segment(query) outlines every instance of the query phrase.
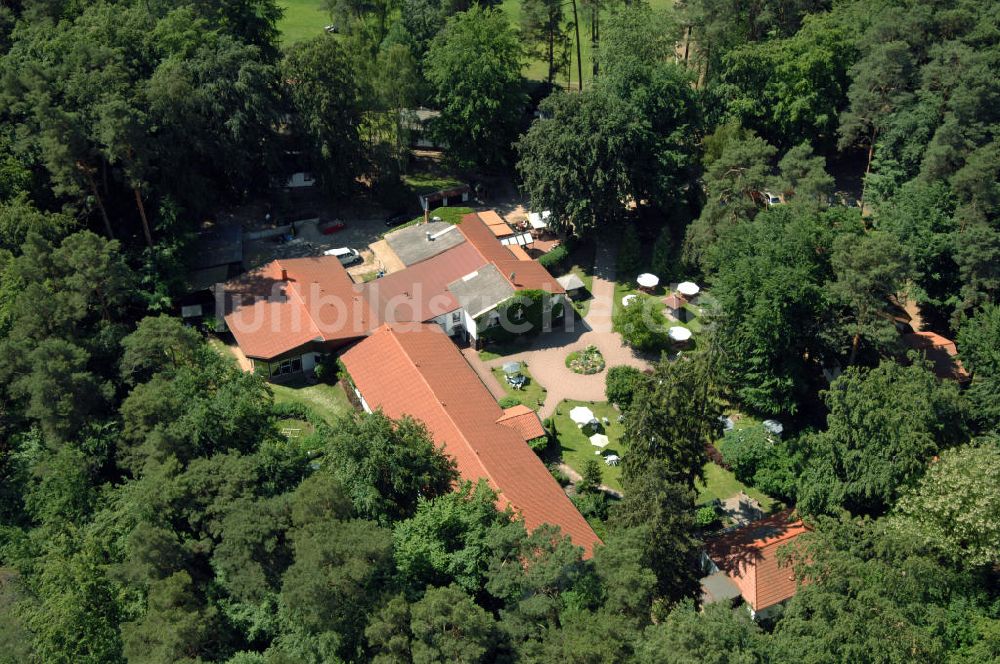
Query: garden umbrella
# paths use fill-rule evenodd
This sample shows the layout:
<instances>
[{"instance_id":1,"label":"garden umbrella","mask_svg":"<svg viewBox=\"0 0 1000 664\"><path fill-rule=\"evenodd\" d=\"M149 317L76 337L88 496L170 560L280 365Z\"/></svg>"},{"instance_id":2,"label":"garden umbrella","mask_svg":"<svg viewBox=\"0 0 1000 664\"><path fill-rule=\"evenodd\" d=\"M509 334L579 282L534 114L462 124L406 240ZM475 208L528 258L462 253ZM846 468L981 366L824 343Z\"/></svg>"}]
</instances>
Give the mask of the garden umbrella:
<instances>
[{"instance_id":1,"label":"garden umbrella","mask_svg":"<svg viewBox=\"0 0 1000 664\"><path fill-rule=\"evenodd\" d=\"M606 447L609 443L609 439L607 435L598 433L589 437L590 442L595 446L601 448Z\"/></svg>"},{"instance_id":2,"label":"garden umbrella","mask_svg":"<svg viewBox=\"0 0 1000 664\"><path fill-rule=\"evenodd\" d=\"M507 374L512 374L516 373L520 371L522 367L520 362L511 361L503 364L502 367L503 371Z\"/></svg>"},{"instance_id":3,"label":"garden umbrella","mask_svg":"<svg viewBox=\"0 0 1000 664\"><path fill-rule=\"evenodd\" d=\"M695 295L700 292L700 287L696 284L692 282L682 282L678 284L678 285L676 290L683 295L690 297Z\"/></svg>"},{"instance_id":4,"label":"garden umbrella","mask_svg":"<svg viewBox=\"0 0 1000 664\"><path fill-rule=\"evenodd\" d=\"M596 419L594 414L589 408L582 406L577 406L572 409L569 414L572 421L580 425L588 424Z\"/></svg>"},{"instance_id":5,"label":"garden umbrella","mask_svg":"<svg viewBox=\"0 0 1000 664\"><path fill-rule=\"evenodd\" d=\"M637 278L637 283L644 288L655 288L659 283L659 279L656 275L649 273L642 273Z\"/></svg>"},{"instance_id":6,"label":"garden umbrella","mask_svg":"<svg viewBox=\"0 0 1000 664\"><path fill-rule=\"evenodd\" d=\"M626 295L622 299L622 305L627 306L634 300L639 297L635 293Z\"/></svg>"},{"instance_id":7,"label":"garden umbrella","mask_svg":"<svg viewBox=\"0 0 1000 664\"><path fill-rule=\"evenodd\" d=\"M678 326L669 327L668 334L671 340L681 342L689 340L691 338L692 334L690 330L684 327Z\"/></svg>"}]
</instances>

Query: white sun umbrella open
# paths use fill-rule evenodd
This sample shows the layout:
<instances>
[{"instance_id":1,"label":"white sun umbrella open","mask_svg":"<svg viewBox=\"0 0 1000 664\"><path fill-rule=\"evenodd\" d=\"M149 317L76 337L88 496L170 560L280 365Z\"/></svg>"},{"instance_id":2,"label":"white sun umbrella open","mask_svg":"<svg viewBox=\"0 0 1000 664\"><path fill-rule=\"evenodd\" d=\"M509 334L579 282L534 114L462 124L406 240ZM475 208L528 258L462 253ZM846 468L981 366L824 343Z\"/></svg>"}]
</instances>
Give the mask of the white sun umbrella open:
<instances>
[{"instance_id":1,"label":"white sun umbrella open","mask_svg":"<svg viewBox=\"0 0 1000 664\"><path fill-rule=\"evenodd\" d=\"M626 295L622 299L622 305L627 307L630 303L639 297L635 293Z\"/></svg>"},{"instance_id":2,"label":"white sun umbrella open","mask_svg":"<svg viewBox=\"0 0 1000 664\"><path fill-rule=\"evenodd\" d=\"M607 446L610 442L608 436L604 434L597 433L589 437L590 442L595 446L599 448L603 448Z\"/></svg>"},{"instance_id":3,"label":"white sun umbrella open","mask_svg":"<svg viewBox=\"0 0 1000 664\"><path fill-rule=\"evenodd\" d=\"M689 297L696 295L700 292L700 287L693 282L686 281L679 283L676 290L683 295Z\"/></svg>"},{"instance_id":4,"label":"white sun umbrella open","mask_svg":"<svg viewBox=\"0 0 1000 664\"><path fill-rule=\"evenodd\" d=\"M569 414L572 421L577 424L582 425L588 424L596 419L594 414L590 408L583 406L579 406L572 408Z\"/></svg>"},{"instance_id":5,"label":"white sun umbrella open","mask_svg":"<svg viewBox=\"0 0 1000 664\"><path fill-rule=\"evenodd\" d=\"M656 275L649 273L642 273L637 278L637 283L644 288L655 288L659 283L659 279Z\"/></svg>"},{"instance_id":6,"label":"white sun umbrella open","mask_svg":"<svg viewBox=\"0 0 1000 664\"><path fill-rule=\"evenodd\" d=\"M687 341L691 338L692 334L690 330L681 326L674 326L669 328L668 333L671 340L679 342Z\"/></svg>"}]
</instances>

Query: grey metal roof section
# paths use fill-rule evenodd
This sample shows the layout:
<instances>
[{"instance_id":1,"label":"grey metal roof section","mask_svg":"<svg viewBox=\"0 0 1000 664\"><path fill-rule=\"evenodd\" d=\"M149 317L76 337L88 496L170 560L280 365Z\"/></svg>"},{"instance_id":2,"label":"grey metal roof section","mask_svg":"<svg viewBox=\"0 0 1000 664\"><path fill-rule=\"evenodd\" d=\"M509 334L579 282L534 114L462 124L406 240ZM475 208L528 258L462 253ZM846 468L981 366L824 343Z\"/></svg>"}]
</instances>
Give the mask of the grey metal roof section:
<instances>
[{"instance_id":1,"label":"grey metal roof section","mask_svg":"<svg viewBox=\"0 0 1000 664\"><path fill-rule=\"evenodd\" d=\"M557 278L557 282L567 291L575 290L585 287L584 283L578 275L574 273L571 273Z\"/></svg>"},{"instance_id":2,"label":"grey metal roof section","mask_svg":"<svg viewBox=\"0 0 1000 664\"><path fill-rule=\"evenodd\" d=\"M727 575L726 573L721 571L702 578L700 581L702 593L702 600L704 604L714 603L720 601L731 600L737 597L741 594L739 589Z\"/></svg>"},{"instance_id":3,"label":"grey metal roof section","mask_svg":"<svg viewBox=\"0 0 1000 664\"><path fill-rule=\"evenodd\" d=\"M193 245L193 255L190 266L195 269L201 269L230 264L242 264L243 258L243 229L238 225L229 225L217 226L198 235Z\"/></svg>"},{"instance_id":4,"label":"grey metal roof section","mask_svg":"<svg viewBox=\"0 0 1000 664\"><path fill-rule=\"evenodd\" d=\"M475 317L491 309L498 304L514 295L515 290L494 264L488 264L464 277L449 284L448 289L456 298L462 308Z\"/></svg>"},{"instance_id":5,"label":"grey metal roof section","mask_svg":"<svg viewBox=\"0 0 1000 664\"><path fill-rule=\"evenodd\" d=\"M462 243L465 239L461 232L453 225L446 222L432 222L425 224L420 223L386 234L385 239L398 258L407 266L421 262L439 254ZM429 234L435 239L428 239Z\"/></svg>"}]
</instances>

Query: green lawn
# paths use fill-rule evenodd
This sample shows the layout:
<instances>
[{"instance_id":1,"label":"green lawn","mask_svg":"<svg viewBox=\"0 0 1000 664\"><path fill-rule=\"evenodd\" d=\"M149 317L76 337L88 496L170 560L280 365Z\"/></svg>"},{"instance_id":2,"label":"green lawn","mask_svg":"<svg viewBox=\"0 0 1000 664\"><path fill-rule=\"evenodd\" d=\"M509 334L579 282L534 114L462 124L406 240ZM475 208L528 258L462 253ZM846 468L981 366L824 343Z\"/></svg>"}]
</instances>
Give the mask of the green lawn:
<instances>
[{"instance_id":1,"label":"green lawn","mask_svg":"<svg viewBox=\"0 0 1000 664\"><path fill-rule=\"evenodd\" d=\"M592 298L590 294L592 292L593 276L587 272L584 268L578 265L575 265L564 274L576 274L583 281L587 295L582 297L586 299L572 300L572 306L581 318L585 317L589 311Z\"/></svg>"},{"instance_id":2,"label":"green lawn","mask_svg":"<svg viewBox=\"0 0 1000 664\"><path fill-rule=\"evenodd\" d=\"M704 468L705 484L699 482L695 484L699 494L697 500L699 504L709 502L715 499L723 500L738 494L741 490L751 497L759 501L763 510L768 513L777 506L778 502L756 489L749 487L738 481L733 473L710 461Z\"/></svg>"},{"instance_id":3,"label":"green lawn","mask_svg":"<svg viewBox=\"0 0 1000 664\"><path fill-rule=\"evenodd\" d=\"M492 369L492 373L508 395L519 399L522 404L536 411L544 402L546 395L546 389L532 377L526 366L523 366L521 373L529 380L524 388L519 390L515 390L507 383L503 369L499 367Z\"/></svg>"},{"instance_id":4,"label":"green lawn","mask_svg":"<svg viewBox=\"0 0 1000 664\"><path fill-rule=\"evenodd\" d=\"M451 177L419 172L402 175L402 179L405 185L416 195L426 194L458 187L464 184L459 180Z\"/></svg>"},{"instance_id":5,"label":"green lawn","mask_svg":"<svg viewBox=\"0 0 1000 664\"><path fill-rule=\"evenodd\" d=\"M463 216L476 211L468 207L448 206L450 207L442 207L431 210L430 217L439 217L442 221L454 224L460 223ZM403 228L423 222L423 214L412 220L388 230L382 234L383 237L387 234L397 231Z\"/></svg>"},{"instance_id":6,"label":"green lawn","mask_svg":"<svg viewBox=\"0 0 1000 664\"><path fill-rule=\"evenodd\" d=\"M310 385L303 380L299 382L294 382L281 385L271 383L271 388L274 394L275 403L294 403L303 405L319 418L329 423L333 422L336 416L353 410L341 384L330 385L323 383Z\"/></svg>"},{"instance_id":7,"label":"green lawn","mask_svg":"<svg viewBox=\"0 0 1000 664\"><path fill-rule=\"evenodd\" d=\"M277 421L276 426L280 432L290 440L296 440L304 438L315 432L315 428L313 424L305 420L294 418L285 418Z\"/></svg>"},{"instance_id":8,"label":"green lawn","mask_svg":"<svg viewBox=\"0 0 1000 664\"><path fill-rule=\"evenodd\" d=\"M610 444L602 451L624 456L624 449L619 443L624 429L618 421L619 412L611 405L606 402L584 402L566 400L558 405L553 416L554 427L559 443L562 461L581 474L585 463L589 459L601 459L594 453L600 449L592 445L589 439L579 427L570 419L569 414L572 408L583 405L590 408L598 419L607 417L609 422L604 433L609 437ZM603 484L620 491L620 467L606 465L601 463Z\"/></svg>"},{"instance_id":9,"label":"green lawn","mask_svg":"<svg viewBox=\"0 0 1000 664\"><path fill-rule=\"evenodd\" d=\"M322 9L323 0L279 0L278 4L283 9L284 14L277 24L280 35L281 46L286 46L315 37L323 33L324 27L330 23L330 15Z\"/></svg>"}]
</instances>

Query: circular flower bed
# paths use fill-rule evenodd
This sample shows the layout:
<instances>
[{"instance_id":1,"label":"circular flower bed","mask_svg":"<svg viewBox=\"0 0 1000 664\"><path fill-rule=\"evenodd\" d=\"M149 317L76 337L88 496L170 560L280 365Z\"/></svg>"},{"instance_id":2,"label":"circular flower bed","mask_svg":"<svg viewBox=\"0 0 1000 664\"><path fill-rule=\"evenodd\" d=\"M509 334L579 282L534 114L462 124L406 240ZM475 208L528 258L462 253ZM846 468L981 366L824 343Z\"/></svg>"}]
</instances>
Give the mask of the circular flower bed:
<instances>
[{"instance_id":1,"label":"circular flower bed","mask_svg":"<svg viewBox=\"0 0 1000 664\"><path fill-rule=\"evenodd\" d=\"M580 351L574 351L567 356L565 362L567 367L575 373L588 375L597 373L605 369L605 361L602 355L596 346L591 345Z\"/></svg>"}]
</instances>

